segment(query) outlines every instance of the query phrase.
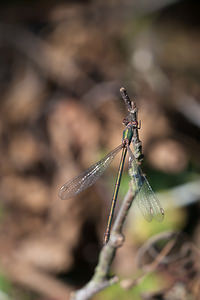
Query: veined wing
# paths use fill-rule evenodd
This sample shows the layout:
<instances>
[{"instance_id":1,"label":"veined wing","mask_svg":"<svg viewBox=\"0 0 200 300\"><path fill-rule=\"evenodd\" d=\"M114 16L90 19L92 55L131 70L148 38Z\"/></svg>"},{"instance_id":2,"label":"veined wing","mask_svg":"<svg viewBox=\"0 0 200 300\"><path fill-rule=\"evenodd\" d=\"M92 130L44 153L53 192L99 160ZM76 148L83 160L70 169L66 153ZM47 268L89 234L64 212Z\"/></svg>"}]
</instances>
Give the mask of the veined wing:
<instances>
[{"instance_id":1,"label":"veined wing","mask_svg":"<svg viewBox=\"0 0 200 300\"><path fill-rule=\"evenodd\" d=\"M131 176L131 180L134 187L132 187L138 191L135 200L145 219L150 222L153 218L160 222L163 220L164 216L164 211L160 203L160 202L153 191L147 179L143 174L141 169L138 165L136 161L133 157L130 157L129 166L129 175Z\"/></svg>"},{"instance_id":2,"label":"veined wing","mask_svg":"<svg viewBox=\"0 0 200 300\"><path fill-rule=\"evenodd\" d=\"M105 156L104 158L93 165L83 172L78 176L70 180L61 187L59 193L59 197L64 200L65 199L70 198L78 194L89 187L94 184L97 180L107 168L113 160L123 147L123 144L121 144L112 151Z\"/></svg>"},{"instance_id":3,"label":"veined wing","mask_svg":"<svg viewBox=\"0 0 200 300\"><path fill-rule=\"evenodd\" d=\"M162 222L164 217L164 211L162 207L161 206L160 202L153 191L147 179L144 175L142 175L142 179L143 183L136 197L136 201L145 219L150 222L154 217L157 221Z\"/></svg>"}]
</instances>

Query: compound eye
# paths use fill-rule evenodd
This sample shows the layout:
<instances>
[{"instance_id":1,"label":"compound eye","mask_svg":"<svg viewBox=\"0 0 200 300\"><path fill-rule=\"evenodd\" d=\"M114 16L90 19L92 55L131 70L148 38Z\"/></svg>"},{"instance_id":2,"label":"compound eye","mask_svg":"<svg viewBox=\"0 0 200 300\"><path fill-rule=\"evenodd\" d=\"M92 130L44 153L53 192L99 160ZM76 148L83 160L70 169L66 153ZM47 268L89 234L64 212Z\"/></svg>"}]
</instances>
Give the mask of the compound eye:
<instances>
[{"instance_id":1,"label":"compound eye","mask_svg":"<svg viewBox=\"0 0 200 300\"><path fill-rule=\"evenodd\" d=\"M136 128L138 127L138 123L136 121L132 121L132 125Z\"/></svg>"},{"instance_id":2,"label":"compound eye","mask_svg":"<svg viewBox=\"0 0 200 300\"><path fill-rule=\"evenodd\" d=\"M125 125L126 125L130 122L126 119L128 118L124 118L122 123Z\"/></svg>"}]
</instances>

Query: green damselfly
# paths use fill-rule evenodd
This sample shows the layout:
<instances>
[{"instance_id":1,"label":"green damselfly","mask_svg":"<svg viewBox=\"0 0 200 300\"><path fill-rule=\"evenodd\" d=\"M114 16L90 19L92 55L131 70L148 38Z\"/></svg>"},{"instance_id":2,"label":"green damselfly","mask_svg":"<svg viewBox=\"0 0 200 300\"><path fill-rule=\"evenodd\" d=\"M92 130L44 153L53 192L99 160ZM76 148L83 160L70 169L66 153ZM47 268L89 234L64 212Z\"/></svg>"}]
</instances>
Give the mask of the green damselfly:
<instances>
[{"instance_id":1,"label":"green damselfly","mask_svg":"<svg viewBox=\"0 0 200 300\"><path fill-rule=\"evenodd\" d=\"M141 143L139 139L138 132L139 127L137 119L137 110L135 104L131 102L124 88L121 88L120 91L125 102L128 108L129 114L124 120L123 123L126 127L123 132L122 143L103 158L78 176L72 179L66 183L60 188L59 195L61 199L66 199L74 196L91 186L92 186L108 167L118 153L122 150L121 158L117 175L116 181L112 198L110 211L105 235L104 242L107 243L109 239L112 221L122 175L127 151L129 155L129 174L131 178L131 185L133 190L137 192L136 200L140 209L141 209L143 215L149 222L154 217L161 222L164 216L164 211L161 206L159 201L153 192L146 178L143 174L139 165L142 157L143 157ZM134 152L131 151L130 146L132 141Z\"/></svg>"}]
</instances>

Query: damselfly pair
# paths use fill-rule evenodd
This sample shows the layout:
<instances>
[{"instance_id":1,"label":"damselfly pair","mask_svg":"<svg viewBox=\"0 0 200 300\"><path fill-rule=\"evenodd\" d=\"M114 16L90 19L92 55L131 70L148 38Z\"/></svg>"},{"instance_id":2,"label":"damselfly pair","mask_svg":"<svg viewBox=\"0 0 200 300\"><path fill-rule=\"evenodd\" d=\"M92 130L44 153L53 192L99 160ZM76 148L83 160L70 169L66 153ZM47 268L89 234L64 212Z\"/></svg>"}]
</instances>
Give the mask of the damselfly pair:
<instances>
[{"instance_id":1,"label":"damselfly pair","mask_svg":"<svg viewBox=\"0 0 200 300\"><path fill-rule=\"evenodd\" d=\"M127 118L125 118L123 123L126 127L123 132L122 143L98 162L93 165L78 176L72 179L66 183L60 188L59 195L61 199L66 199L75 196L95 183L99 177L100 177L110 164L118 153L122 150L122 153L113 195L111 205L104 242L107 243L109 239L112 221L122 175L127 151L129 155L129 173L131 181L131 187L135 195L136 195L135 200L137 202L138 206L146 220L150 221L154 218L161 222L164 217L164 211L142 171L140 167L140 161L143 156L142 151L141 143L139 139L138 132L139 127L137 119L137 110L135 104L131 102L124 88L121 88L120 91L125 102L128 108L129 114ZM131 142L133 146L133 153L130 147Z\"/></svg>"}]
</instances>

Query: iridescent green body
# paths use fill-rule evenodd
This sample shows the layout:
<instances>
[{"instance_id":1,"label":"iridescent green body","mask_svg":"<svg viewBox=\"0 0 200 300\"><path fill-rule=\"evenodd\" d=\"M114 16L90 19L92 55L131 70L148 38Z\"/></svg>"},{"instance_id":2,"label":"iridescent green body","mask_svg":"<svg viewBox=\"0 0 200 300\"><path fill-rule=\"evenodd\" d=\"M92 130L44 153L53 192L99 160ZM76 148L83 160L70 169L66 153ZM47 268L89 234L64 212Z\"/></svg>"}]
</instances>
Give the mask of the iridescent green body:
<instances>
[{"instance_id":1,"label":"iridescent green body","mask_svg":"<svg viewBox=\"0 0 200 300\"><path fill-rule=\"evenodd\" d=\"M132 140L133 134L133 130L132 126L128 126L126 127L128 128L124 129L123 134L123 138L122 142L126 141L127 140L128 140L128 144L130 144Z\"/></svg>"}]
</instances>

